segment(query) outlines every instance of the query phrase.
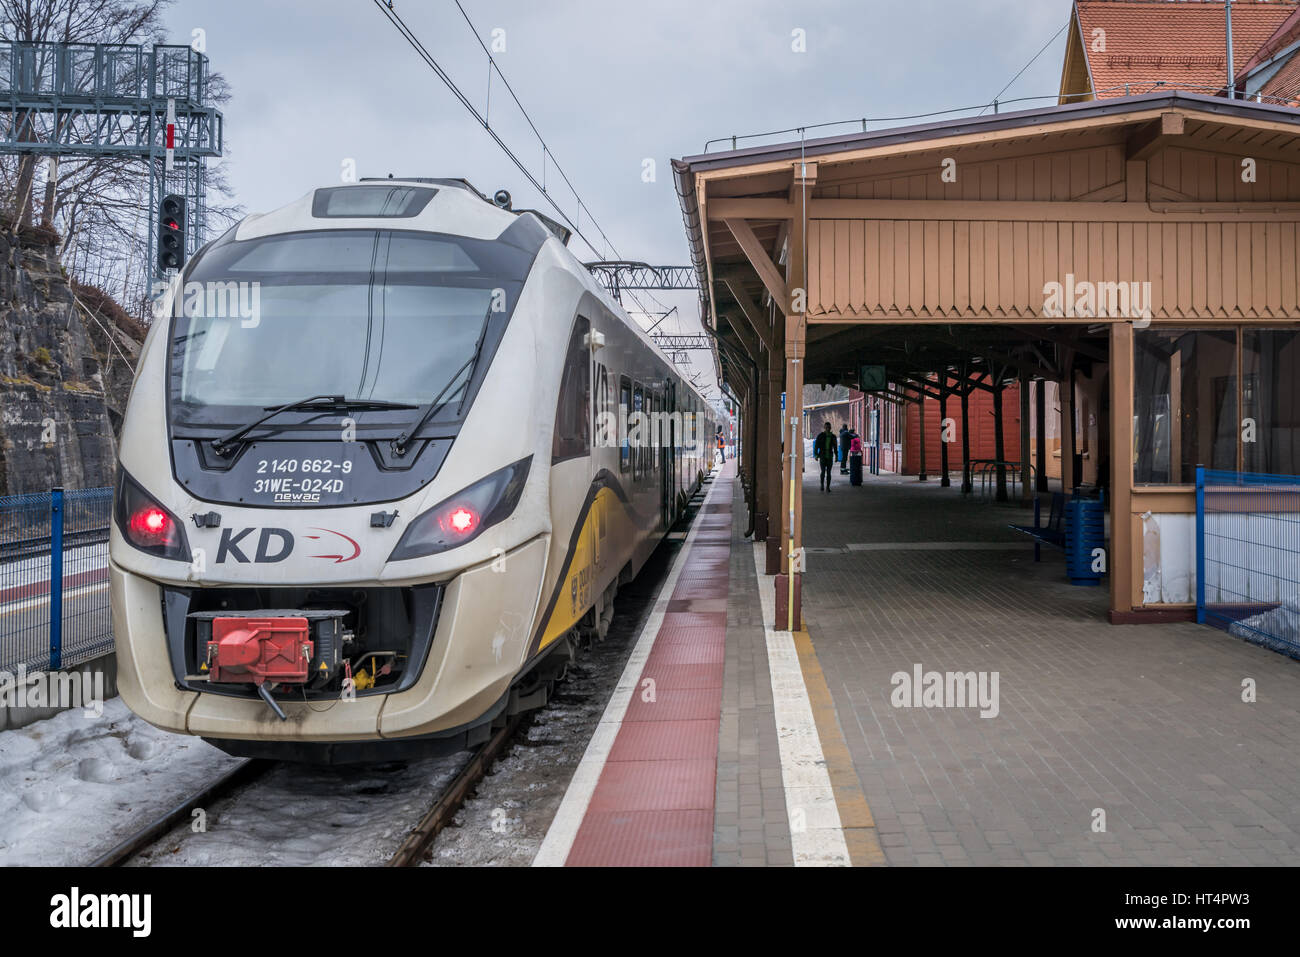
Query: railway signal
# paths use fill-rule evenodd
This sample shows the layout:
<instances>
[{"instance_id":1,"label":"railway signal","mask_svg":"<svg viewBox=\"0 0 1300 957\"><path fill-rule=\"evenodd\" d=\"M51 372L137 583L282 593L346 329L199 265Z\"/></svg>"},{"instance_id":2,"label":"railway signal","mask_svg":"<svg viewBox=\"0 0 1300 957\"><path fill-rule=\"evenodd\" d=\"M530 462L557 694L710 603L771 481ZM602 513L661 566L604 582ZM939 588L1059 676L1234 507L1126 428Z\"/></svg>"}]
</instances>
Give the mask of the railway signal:
<instances>
[{"instance_id":1,"label":"railway signal","mask_svg":"<svg viewBox=\"0 0 1300 957\"><path fill-rule=\"evenodd\" d=\"M186 220L186 201L184 197L175 194L164 197L160 205L158 228L158 265L160 270L165 271L180 268L184 260Z\"/></svg>"}]
</instances>

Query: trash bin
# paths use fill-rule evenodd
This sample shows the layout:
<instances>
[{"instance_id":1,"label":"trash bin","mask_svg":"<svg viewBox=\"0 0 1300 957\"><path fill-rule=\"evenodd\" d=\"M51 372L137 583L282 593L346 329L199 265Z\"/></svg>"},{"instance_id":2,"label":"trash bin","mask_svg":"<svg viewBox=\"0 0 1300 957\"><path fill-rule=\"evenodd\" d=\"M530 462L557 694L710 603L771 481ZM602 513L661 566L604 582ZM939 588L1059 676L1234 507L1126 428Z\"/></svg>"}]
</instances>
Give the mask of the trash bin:
<instances>
[{"instance_id":1,"label":"trash bin","mask_svg":"<svg viewBox=\"0 0 1300 957\"><path fill-rule=\"evenodd\" d=\"M1100 493L1097 499L1073 497L1066 505L1065 523L1067 576L1072 584L1080 586L1098 586L1105 572L1093 569L1097 563L1094 552L1105 547L1105 513L1104 500ZM1103 570L1107 564L1102 563Z\"/></svg>"}]
</instances>

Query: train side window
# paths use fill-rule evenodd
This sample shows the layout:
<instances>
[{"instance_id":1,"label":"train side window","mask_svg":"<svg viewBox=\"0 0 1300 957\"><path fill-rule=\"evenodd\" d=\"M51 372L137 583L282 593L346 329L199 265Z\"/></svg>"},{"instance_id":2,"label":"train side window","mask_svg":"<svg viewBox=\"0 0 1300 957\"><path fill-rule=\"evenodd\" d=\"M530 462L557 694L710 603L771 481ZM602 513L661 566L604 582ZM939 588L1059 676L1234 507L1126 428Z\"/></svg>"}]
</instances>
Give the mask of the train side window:
<instances>
[{"instance_id":1,"label":"train side window","mask_svg":"<svg viewBox=\"0 0 1300 957\"><path fill-rule=\"evenodd\" d=\"M628 432L628 421L632 400L632 389L630 381L627 377L622 377L620 381L619 396L619 426L621 433L619 437L620 445L620 472L627 472L631 465L631 459Z\"/></svg>"},{"instance_id":2,"label":"train side window","mask_svg":"<svg viewBox=\"0 0 1300 957\"><path fill-rule=\"evenodd\" d=\"M596 445L601 448L612 448L617 442L615 421L611 415L612 410L609 377L607 368L602 363L595 363L596 399L596 422L593 434Z\"/></svg>"},{"instance_id":3,"label":"train side window","mask_svg":"<svg viewBox=\"0 0 1300 957\"><path fill-rule=\"evenodd\" d=\"M574 325L566 354L556 415L553 443L553 464L590 453L591 443L591 370L587 337L590 330L590 322L579 316Z\"/></svg>"},{"instance_id":4,"label":"train side window","mask_svg":"<svg viewBox=\"0 0 1300 957\"><path fill-rule=\"evenodd\" d=\"M665 396L661 392L657 392L655 399L655 410L657 414L654 420L654 436L655 440L651 455L653 469L657 474L660 470L660 451L665 444L666 440L664 425Z\"/></svg>"},{"instance_id":5,"label":"train side window","mask_svg":"<svg viewBox=\"0 0 1300 957\"><path fill-rule=\"evenodd\" d=\"M643 477L645 469L644 449L647 435L644 416L639 414L645 412L645 397L643 388L639 383L634 386L632 412L636 415L635 426L638 439L632 452L634 481L638 481Z\"/></svg>"},{"instance_id":6,"label":"train side window","mask_svg":"<svg viewBox=\"0 0 1300 957\"><path fill-rule=\"evenodd\" d=\"M645 476L649 476L654 473L656 441L657 434L656 429L657 416L655 414L657 400L652 387L647 387L645 399L645 405L647 414L643 432L645 451L643 467Z\"/></svg>"}]
</instances>

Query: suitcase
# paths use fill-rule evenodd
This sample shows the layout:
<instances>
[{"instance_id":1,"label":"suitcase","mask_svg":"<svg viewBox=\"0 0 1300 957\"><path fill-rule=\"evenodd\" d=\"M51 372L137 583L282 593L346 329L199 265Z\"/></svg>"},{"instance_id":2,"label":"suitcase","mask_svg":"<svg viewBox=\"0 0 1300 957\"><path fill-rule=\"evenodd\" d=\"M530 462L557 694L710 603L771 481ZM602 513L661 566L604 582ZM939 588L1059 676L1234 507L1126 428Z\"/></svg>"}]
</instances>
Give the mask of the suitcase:
<instances>
[{"instance_id":1,"label":"suitcase","mask_svg":"<svg viewBox=\"0 0 1300 957\"><path fill-rule=\"evenodd\" d=\"M861 454L850 456L850 484L853 486L861 486L863 479L863 458Z\"/></svg>"}]
</instances>

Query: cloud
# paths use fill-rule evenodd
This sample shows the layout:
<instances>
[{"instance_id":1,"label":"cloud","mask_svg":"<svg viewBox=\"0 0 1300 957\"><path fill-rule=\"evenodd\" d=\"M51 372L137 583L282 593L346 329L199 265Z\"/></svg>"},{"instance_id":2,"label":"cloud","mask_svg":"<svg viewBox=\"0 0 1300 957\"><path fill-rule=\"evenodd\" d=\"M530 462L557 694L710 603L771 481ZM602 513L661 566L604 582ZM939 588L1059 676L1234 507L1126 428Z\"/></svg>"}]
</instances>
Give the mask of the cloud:
<instances>
[{"instance_id":1,"label":"cloud","mask_svg":"<svg viewBox=\"0 0 1300 957\"><path fill-rule=\"evenodd\" d=\"M1069 0L984 0L977 4L948 0L797 2L774 0L490 0L462 3L487 43L499 27L507 44L497 61L586 204L584 233L593 215L626 258L668 263L689 261L668 160L700 152L708 139L846 119L919 113L988 101L1069 18ZM318 186L337 182L344 158L354 158L362 175L464 176L485 192L507 187L520 207L548 206L371 2L356 0L181 0L169 16L174 38L188 38L193 27L204 27L213 68L225 73L235 95L225 109L232 184L249 211L273 209ZM396 9L481 111L488 103L487 59L452 0L397 0ZM543 150L496 77L491 88L491 121L529 166L541 172ZM1005 96L1054 93L1058 83L1063 38ZM576 203L548 162L547 190L574 216ZM807 53L791 50L791 30L806 30ZM656 160L656 182L641 181L645 158Z\"/></svg>"}]
</instances>

